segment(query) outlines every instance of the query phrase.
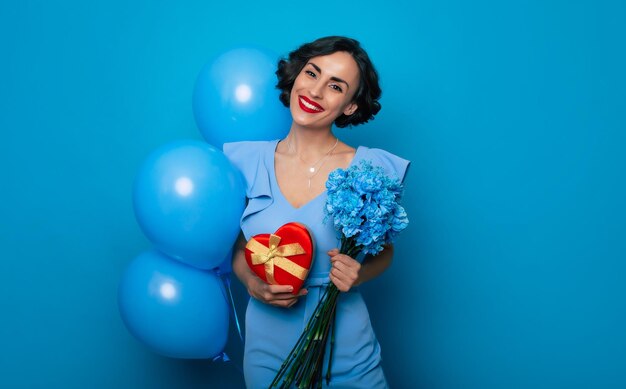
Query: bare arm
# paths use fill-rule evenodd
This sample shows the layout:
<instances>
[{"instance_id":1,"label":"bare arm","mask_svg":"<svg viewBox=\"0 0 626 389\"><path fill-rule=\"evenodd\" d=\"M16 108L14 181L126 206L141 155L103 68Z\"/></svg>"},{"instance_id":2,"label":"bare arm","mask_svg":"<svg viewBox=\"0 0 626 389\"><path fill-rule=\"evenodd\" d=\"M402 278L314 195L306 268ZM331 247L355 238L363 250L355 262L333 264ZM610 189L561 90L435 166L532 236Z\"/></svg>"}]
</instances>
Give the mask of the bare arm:
<instances>
[{"instance_id":1,"label":"bare arm","mask_svg":"<svg viewBox=\"0 0 626 389\"><path fill-rule=\"evenodd\" d=\"M383 273L391 264L394 251L393 245L389 244L384 246L383 250L375 256L369 256L365 258L360 269L357 281L356 281L355 285L359 285L376 277Z\"/></svg>"}]
</instances>

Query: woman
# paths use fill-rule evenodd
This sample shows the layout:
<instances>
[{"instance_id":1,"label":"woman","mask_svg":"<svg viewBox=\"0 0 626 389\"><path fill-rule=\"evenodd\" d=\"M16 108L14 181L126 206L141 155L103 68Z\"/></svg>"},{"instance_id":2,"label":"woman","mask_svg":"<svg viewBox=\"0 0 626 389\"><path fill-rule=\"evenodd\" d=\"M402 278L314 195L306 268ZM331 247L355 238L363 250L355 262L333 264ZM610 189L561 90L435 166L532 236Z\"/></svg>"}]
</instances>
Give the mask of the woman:
<instances>
[{"instance_id":1,"label":"woman","mask_svg":"<svg viewBox=\"0 0 626 389\"><path fill-rule=\"evenodd\" d=\"M248 203L241 220L242 233L233 256L233 270L251 295L246 312L246 339L244 359L244 372L247 388L267 388L299 337L329 282L333 282L341 292L337 307L331 386L347 388L386 388L387 384L381 366L380 347L370 323L369 314L357 286L379 275L390 265L394 249L388 245L378 256L366 258L361 264L357 259L338 253L339 240L331 222L323 223L326 196L325 183L329 173L338 168L347 168L362 159L367 159L384 168L388 174L404 178L409 162L385 151L361 146L356 149L338 140L332 132L332 124L341 127L366 123L380 110L378 76L368 56L356 40L337 36L322 38L300 47L279 63L277 73L281 102L290 109L293 121L286 139L266 142L238 142L224 144L224 152L241 171L246 181ZM244 254L245 242L256 234L273 232L287 222L301 222L309 228L316 248L312 266L303 288L295 296L290 286L267 284L248 268Z\"/></svg>"}]
</instances>

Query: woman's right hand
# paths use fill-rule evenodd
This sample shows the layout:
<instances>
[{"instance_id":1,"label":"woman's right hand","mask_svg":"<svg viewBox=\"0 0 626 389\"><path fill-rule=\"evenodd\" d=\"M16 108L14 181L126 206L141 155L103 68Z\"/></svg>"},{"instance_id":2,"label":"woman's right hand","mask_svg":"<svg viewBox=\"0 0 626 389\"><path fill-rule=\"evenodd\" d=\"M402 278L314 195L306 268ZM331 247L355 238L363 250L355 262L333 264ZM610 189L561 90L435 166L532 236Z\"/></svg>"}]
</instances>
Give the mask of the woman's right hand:
<instances>
[{"instance_id":1,"label":"woman's right hand","mask_svg":"<svg viewBox=\"0 0 626 389\"><path fill-rule=\"evenodd\" d=\"M258 277L254 277L248 284L248 292L251 296L264 303L280 307L289 308L297 302L299 297L307 294L309 290L302 289L295 295L291 293L293 291L293 287L289 285L271 285L266 283Z\"/></svg>"}]
</instances>

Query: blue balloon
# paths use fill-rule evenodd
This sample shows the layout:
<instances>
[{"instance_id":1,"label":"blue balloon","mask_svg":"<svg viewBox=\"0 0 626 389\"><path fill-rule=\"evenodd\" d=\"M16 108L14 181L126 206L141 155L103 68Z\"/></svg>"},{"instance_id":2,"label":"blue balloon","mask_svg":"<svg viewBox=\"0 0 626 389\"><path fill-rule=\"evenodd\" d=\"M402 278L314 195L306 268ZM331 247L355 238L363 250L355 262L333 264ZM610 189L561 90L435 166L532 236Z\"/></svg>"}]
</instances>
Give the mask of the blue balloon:
<instances>
[{"instance_id":1,"label":"blue balloon","mask_svg":"<svg viewBox=\"0 0 626 389\"><path fill-rule=\"evenodd\" d=\"M193 97L193 110L197 125L207 142L219 148L226 142L249 140L271 140L285 137L290 127L292 119L289 109L283 106L278 98L280 91L275 88L278 79L275 74L279 56L265 49L252 47L241 47L224 52L204 66L196 81Z\"/></svg>"},{"instance_id":2,"label":"blue balloon","mask_svg":"<svg viewBox=\"0 0 626 389\"><path fill-rule=\"evenodd\" d=\"M208 144L198 141L177 141L161 147L149 155L141 167L134 183L133 202L136 217L140 226L145 234L159 250L174 258L201 269L213 269L221 263L231 249L240 231L239 223L245 204L245 193L242 175L230 162L224 154Z\"/></svg>"},{"instance_id":3,"label":"blue balloon","mask_svg":"<svg viewBox=\"0 0 626 389\"><path fill-rule=\"evenodd\" d=\"M152 250L141 254L131 262L125 271L118 289L118 304L122 319L130 332L139 340L157 353L168 357L193 359L212 358L223 351L228 337L229 313L224 287L219 277L210 271L200 270L171 259L156 250Z\"/></svg>"}]
</instances>

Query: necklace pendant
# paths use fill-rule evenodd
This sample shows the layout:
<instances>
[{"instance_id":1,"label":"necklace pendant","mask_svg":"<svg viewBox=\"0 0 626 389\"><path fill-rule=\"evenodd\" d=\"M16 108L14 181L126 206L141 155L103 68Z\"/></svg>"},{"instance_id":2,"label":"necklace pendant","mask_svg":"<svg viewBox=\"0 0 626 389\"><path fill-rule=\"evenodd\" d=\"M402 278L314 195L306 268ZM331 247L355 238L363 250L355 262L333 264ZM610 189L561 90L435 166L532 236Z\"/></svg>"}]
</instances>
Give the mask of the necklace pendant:
<instances>
[{"instance_id":1,"label":"necklace pendant","mask_svg":"<svg viewBox=\"0 0 626 389\"><path fill-rule=\"evenodd\" d=\"M314 173L315 171L315 167L310 167L309 170L310 173Z\"/></svg>"}]
</instances>

